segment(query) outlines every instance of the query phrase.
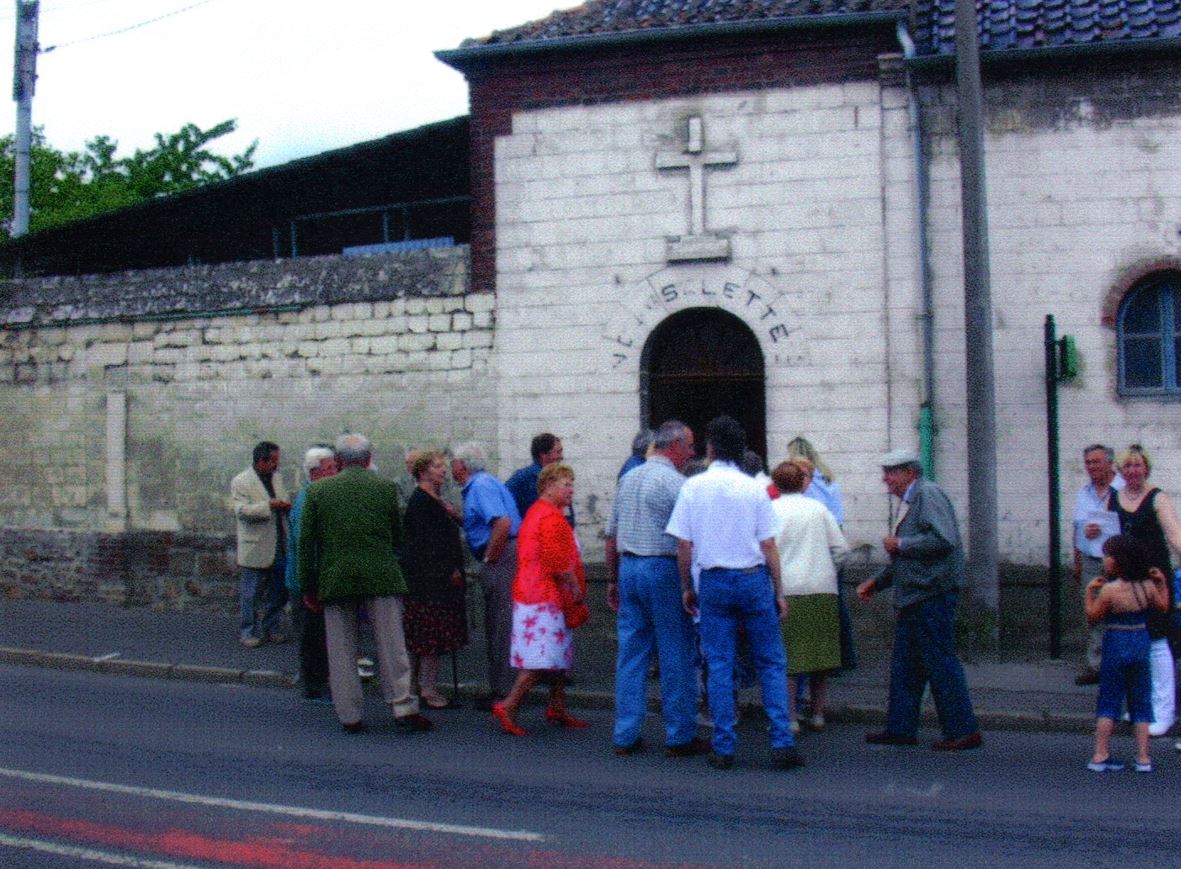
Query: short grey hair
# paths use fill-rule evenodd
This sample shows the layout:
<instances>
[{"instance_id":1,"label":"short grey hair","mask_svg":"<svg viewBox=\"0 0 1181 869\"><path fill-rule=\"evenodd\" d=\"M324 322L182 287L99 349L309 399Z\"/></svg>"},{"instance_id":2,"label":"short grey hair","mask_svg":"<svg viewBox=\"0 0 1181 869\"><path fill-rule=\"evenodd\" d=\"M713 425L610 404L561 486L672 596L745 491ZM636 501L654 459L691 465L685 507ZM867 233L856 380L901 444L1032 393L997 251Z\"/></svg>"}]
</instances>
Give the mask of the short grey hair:
<instances>
[{"instance_id":1,"label":"short grey hair","mask_svg":"<svg viewBox=\"0 0 1181 869\"><path fill-rule=\"evenodd\" d=\"M656 434L652 429L645 428L639 431L633 439L631 448L634 455L643 456L654 442Z\"/></svg>"},{"instance_id":2,"label":"short grey hair","mask_svg":"<svg viewBox=\"0 0 1181 869\"><path fill-rule=\"evenodd\" d=\"M302 464L304 471L309 474L314 470L318 468L321 462L325 459L334 459L334 450L328 447L317 445L307 450L304 455Z\"/></svg>"},{"instance_id":3,"label":"short grey hair","mask_svg":"<svg viewBox=\"0 0 1181 869\"><path fill-rule=\"evenodd\" d=\"M1082 452L1084 459L1088 453L1096 451L1103 451L1105 458L1109 462L1113 462L1115 458L1115 452L1113 448L1097 443L1084 448Z\"/></svg>"},{"instance_id":4,"label":"short grey hair","mask_svg":"<svg viewBox=\"0 0 1181 869\"><path fill-rule=\"evenodd\" d=\"M465 442L454 447L451 452L454 459L460 461L467 469L469 473L474 474L487 469L487 454L483 445L476 442Z\"/></svg>"},{"instance_id":5,"label":"short grey hair","mask_svg":"<svg viewBox=\"0 0 1181 869\"><path fill-rule=\"evenodd\" d=\"M337 438L335 445L335 454L341 464L362 465L368 464L372 454L370 441L364 435L357 433L346 433Z\"/></svg>"},{"instance_id":6,"label":"short grey hair","mask_svg":"<svg viewBox=\"0 0 1181 869\"><path fill-rule=\"evenodd\" d=\"M656 450L666 450L679 440L686 438L689 432L688 425L678 420L668 420L660 425L653 435L653 445Z\"/></svg>"}]
</instances>

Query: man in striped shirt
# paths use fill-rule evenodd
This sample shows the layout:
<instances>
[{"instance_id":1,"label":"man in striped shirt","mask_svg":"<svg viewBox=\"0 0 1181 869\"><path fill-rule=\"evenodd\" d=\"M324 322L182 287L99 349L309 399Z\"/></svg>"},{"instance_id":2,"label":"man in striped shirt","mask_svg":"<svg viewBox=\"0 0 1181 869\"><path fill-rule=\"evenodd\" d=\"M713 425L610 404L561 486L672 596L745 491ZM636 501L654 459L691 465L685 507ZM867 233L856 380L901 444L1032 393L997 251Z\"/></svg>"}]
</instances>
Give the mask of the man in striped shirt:
<instances>
[{"instance_id":1,"label":"man in striped shirt","mask_svg":"<svg viewBox=\"0 0 1181 869\"><path fill-rule=\"evenodd\" d=\"M656 431L653 456L621 477L607 530L606 549L609 574L608 603L617 614L618 653L616 679L616 719L613 739L616 755L630 755L642 747L641 730L647 704L645 680L653 651L658 656L667 757L685 757L706 753L709 745L696 738L697 689L694 668L693 626L682 605L676 557L677 542L665 529L684 479L680 471L694 454L693 431L680 421L668 421Z\"/></svg>"}]
</instances>

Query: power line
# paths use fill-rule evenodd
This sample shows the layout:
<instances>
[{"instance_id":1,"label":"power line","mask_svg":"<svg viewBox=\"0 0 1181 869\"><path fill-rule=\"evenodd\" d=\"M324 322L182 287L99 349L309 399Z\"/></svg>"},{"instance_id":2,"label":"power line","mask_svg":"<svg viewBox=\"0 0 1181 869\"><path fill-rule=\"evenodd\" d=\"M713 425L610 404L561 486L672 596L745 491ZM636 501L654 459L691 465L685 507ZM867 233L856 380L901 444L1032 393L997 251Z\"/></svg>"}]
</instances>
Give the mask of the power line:
<instances>
[{"instance_id":1,"label":"power line","mask_svg":"<svg viewBox=\"0 0 1181 869\"><path fill-rule=\"evenodd\" d=\"M181 14L210 3L215 0L198 0L200 1L164 14L121 28L115 30L80 38L41 49L41 53L45 54L58 49L126 33Z\"/></svg>"}]
</instances>

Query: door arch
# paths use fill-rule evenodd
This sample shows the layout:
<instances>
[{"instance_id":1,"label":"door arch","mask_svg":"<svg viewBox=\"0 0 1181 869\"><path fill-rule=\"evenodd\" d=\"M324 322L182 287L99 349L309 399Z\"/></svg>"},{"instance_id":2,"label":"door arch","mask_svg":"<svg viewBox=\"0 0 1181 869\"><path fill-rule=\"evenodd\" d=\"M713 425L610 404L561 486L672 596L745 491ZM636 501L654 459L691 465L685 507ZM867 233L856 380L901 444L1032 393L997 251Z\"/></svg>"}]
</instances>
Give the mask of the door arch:
<instances>
[{"instance_id":1,"label":"door arch","mask_svg":"<svg viewBox=\"0 0 1181 869\"><path fill-rule=\"evenodd\" d=\"M679 419L693 428L700 450L704 451L704 427L715 416L727 414L738 420L746 431L748 447L766 459L765 363L757 338L741 319L718 308L691 308L671 315L657 326L646 341L641 358L640 374L641 420L652 429L667 419Z\"/></svg>"}]
</instances>

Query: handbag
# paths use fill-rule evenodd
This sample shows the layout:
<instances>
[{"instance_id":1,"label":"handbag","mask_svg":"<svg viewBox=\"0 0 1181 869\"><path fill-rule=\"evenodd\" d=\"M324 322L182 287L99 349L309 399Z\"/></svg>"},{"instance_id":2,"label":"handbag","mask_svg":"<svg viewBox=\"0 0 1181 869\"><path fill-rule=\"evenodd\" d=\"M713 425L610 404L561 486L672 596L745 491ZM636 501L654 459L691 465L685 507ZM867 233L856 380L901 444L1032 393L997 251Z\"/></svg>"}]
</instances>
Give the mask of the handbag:
<instances>
[{"instance_id":1,"label":"handbag","mask_svg":"<svg viewBox=\"0 0 1181 869\"><path fill-rule=\"evenodd\" d=\"M590 617L590 609L586 602L586 581L585 572L580 562L575 568L575 574L576 580L581 590L581 600L576 601L573 593L568 584L564 583L560 586L561 607L567 628L574 629L586 623Z\"/></svg>"}]
</instances>

